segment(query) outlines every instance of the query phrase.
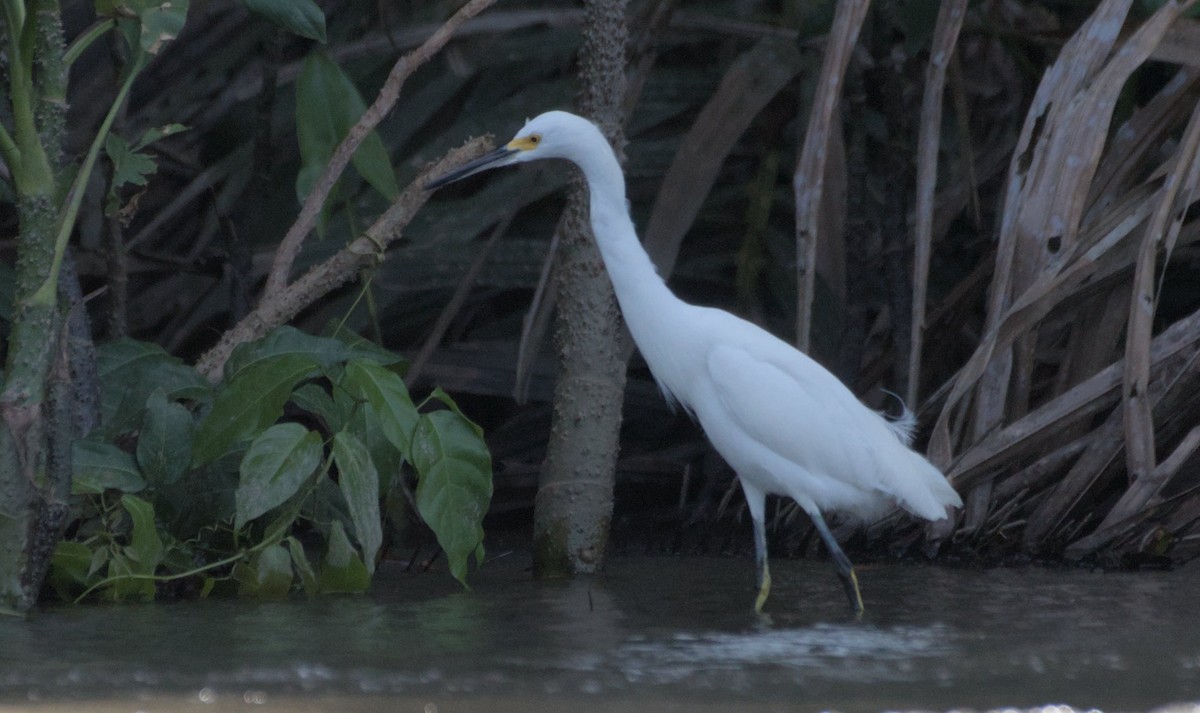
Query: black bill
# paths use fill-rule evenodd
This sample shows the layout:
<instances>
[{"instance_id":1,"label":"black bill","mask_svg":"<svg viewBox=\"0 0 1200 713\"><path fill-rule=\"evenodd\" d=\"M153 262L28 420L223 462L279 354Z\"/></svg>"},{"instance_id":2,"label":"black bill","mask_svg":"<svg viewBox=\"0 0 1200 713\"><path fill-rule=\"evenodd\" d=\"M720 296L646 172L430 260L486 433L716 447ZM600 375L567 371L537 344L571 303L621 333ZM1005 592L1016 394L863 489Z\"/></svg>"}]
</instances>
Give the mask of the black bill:
<instances>
[{"instance_id":1,"label":"black bill","mask_svg":"<svg viewBox=\"0 0 1200 713\"><path fill-rule=\"evenodd\" d=\"M519 151L511 149L506 146L502 146L439 177L432 179L423 186L427 190L432 190L457 181L484 170L499 166L506 165L508 159Z\"/></svg>"}]
</instances>

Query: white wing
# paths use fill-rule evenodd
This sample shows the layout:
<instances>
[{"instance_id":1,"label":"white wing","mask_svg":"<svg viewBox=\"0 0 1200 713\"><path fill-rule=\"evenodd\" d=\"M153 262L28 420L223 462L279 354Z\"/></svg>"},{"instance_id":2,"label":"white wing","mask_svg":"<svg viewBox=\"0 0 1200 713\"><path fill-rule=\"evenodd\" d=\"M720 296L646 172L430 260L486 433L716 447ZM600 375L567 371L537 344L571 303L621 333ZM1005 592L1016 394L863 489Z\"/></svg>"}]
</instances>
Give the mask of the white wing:
<instances>
[{"instance_id":1,"label":"white wing","mask_svg":"<svg viewBox=\"0 0 1200 713\"><path fill-rule=\"evenodd\" d=\"M861 490L861 510L877 509L872 500L886 494L925 518L940 518L945 504L953 504L959 499L940 472L899 442L883 417L863 405L834 375L806 356L756 326L735 318L736 324L721 325L722 342L711 348L708 355L708 375L728 418L772 453L816 476ZM810 494L819 506L824 504L820 493ZM854 510L853 504L842 503L835 505Z\"/></svg>"}]
</instances>

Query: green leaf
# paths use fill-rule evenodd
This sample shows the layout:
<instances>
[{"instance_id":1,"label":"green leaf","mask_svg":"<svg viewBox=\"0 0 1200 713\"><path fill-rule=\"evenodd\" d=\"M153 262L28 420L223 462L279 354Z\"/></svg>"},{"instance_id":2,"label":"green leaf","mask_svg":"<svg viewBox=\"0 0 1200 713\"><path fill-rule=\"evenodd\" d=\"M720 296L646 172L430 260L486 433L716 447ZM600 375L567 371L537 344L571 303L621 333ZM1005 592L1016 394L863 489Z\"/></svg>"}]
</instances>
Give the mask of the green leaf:
<instances>
[{"instance_id":1,"label":"green leaf","mask_svg":"<svg viewBox=\"0 0 1200 713\"><path fill-rule=\"evenodd\" d=\"M343 429L347 415L334 400L325 389L316 384L310 383L303 385L292 394L292 403L297 407L312 414L321 420L328 431L335 432Z\"/></svg>"},{"instance_id":2,"label":"green leaf","mask_svg":"<svg viewBox=\"0 0 1200 713\"><path fill-rule=\"evenodd\" d=\"M78 585L86 585L91 574L92 552L84 543L64 540L58 543L52 557L51 566Z\"/></svg>"},{"instance_id":3,"label":"green leaf","mask_svg":"<svg viewBox=\"0 0 1200 713\"><path fill-rule=\"evenodd\" d=\"M278 357L288 355L306 357L325 370L351 357L352 350L339 340L311 335L289 326L284 326L271 331L261 339L239 345L232 352L224 367L224 374L227 381L237 378L242 371Z\"/></svg>"},{"instance_id":4,"label":"green leaf","mask_svg":"<svg viewBox=\"0 0 1200 713\"><path fill-rule=\"evenodd\" d=\"M147 176L156 172L157 166L151 157L137 152L120 136L110 133L105 139L105 151L113 165L113 175L110 185L110 198L114 197L117 191L125 185L145 186L147 182Z\"/></svg>"},{"instance_id":5,"label":"green leaf","mask_svg":"<svg viewBox=\"0 0 1200 713\"><path fill-rule=\"evenodd\" d=\"M104 382L102 376L102 427L100 433L112 438L135 429L141 424L148 397L155 389L161 389L169 401L184 399L199 401L209 401L213 390L191 367L181 364L163 361L130 370L111 382Z\"/></svg>"},{"instance_id":6,"label":"green leaf","mask_svg":"<svg viewBox=\"0 0 1200 713\"><path fill-rule=\"evenodd\" d=\"M143 421L143 411L152 392L160 388L169 401L184 399L205 401L211 397L212 390L207 381L191 368L156 345L129 339L121 339L99 346L97 356L97 373L101 389L101 435L111 438L139 427Z\"/></svg>"},{"instance_id":7,"label":"green leaf","mask_svg":"<svg viewBox=\"0 0 1200 713\"><path fill-rule=\"evenodd\" d=\"M248 563L240 562L234 567L233 576L239 585L238 589L239 595L263 598L285 598L290 591L293 579L292 560L289 550L281 545L275 545L263 549L253 555Z\"/></svg>"},{"instance_id":8,"label":"green leaf","mask_svg":"<svg viewBox=\"0 0 1200 713\"><path fill-rule=\"evenodd\" d=\"M253 441L242 460L240 471L241 478L236 497L235 527L240 529L244 524L283 503L294 495L320 464L322 447L320 435L293 422L271 426Z\"/></svg>"},{"instance_id":9,"label":"green leaf","mask_svg":"<svg viewBox=\"0 0 1200 713\"><path fill-rule=\"evenodd\" d=\"M156 525L153 506L149 502L132 495L124 495L121 500L122 505L131 517L133 525L130 545L124 549L131 563L132 570L139 574L153 574L163 557L165 549Z\"/></svg>"},{"instance_id":10,"label":"green leaf","mask_svg":"<svg viewBox=\"0 0 1200 713\"><path fill-rule=\"evenodd\" d=\"M301 173L297 180L297 197L303 201L333 155L335 149L365 112L366 107L355 86L335 62L322 53L314 52L307 57L296 81L297 105L297 132L302 162ZM389 200L394 200L400 193L386 148L377 133L372 130L361 143L352 160L357 171L368 183Z\"/></svg>"},{"instance_id":11,"label":"green leaf","mask_svg":"<svg viewBox=\"0 0 1200 713\"><path fill-rule=\"evenodd\" d=\"M113 489L128 493L142 491L146 484L132 455L109 443L104 443L88 440L78 440L73 444L72 455L72 493L76 495L99 494L108 489Z\"/></svg>"},{"instance_id":12,"label":"green leaf","mask_svg":"<svg viewBox=\"0 0 1200 713\"><path fill-rule=\"evenodd\" d=\"M422 415L413 436L410 458L419 475L416 497L418 511L437 536L438 542L446 553L452 575L465 585L468 559L473 552L479 558L483 539L482 520L488 509L492 493L491 457L484 442L468 420L451 411L442 410Z\"/></svg>"},{"instance_id":13,"label":"green leaf","mask_svg":"<svg viewBox=\"0 0 1200 713\"><path fill-rule=\"evenodd\" d=\"M340 522L335 520L331 525L328 545L318 576L320 591L327 593L357 593L365 591L369 587L371 578L367 568L350 542Z\"/></svg>"},{"instance_id":14,"label":"green leaf","mask_svg":"<svg viewBox=\"0 0 1200 713\"><path fill-rule=\"evenodd\" d=\"M437 400L445 405L452 411L468 423L480 438L482 439L484 435L483 428L476 424L465 415L451 396L440 387L435 387L428 398Z\"/></svg>"},{"instance_id":15,"label":"green leaf","mask_svg":"<svg viewBox=\"0 0 1200 713\"><path fill-rule=\"evenodd\" d=\"M162 389L156 389L147 400L142 426L138 439L136 452L137 460L146 478L157 485L174 483L187 471L190 460L191 448L195 425L190 411L182 405L168 400Z\"/></svg>"},{"instance_id":16,"label":"green leaf","mask_svg":"<svg viewBox=\"0 0 1200 713\"><path fill-rule=\"evenodd\" d=\"M162 348L154 344L127 338L121 338L98 347L97 355L97 370L99 375L104 378L110 378L141 363L155 362L171 358Z\"/></svg>"},{"instance_id":17,"label":"green leaf","mask_svg":"<svg viewBox=\"0 0 1200 713\"><path fill-rule=\"evenodd\" d=\"M149 54L154 55L167 43L175 39L185 24L189 0L128 0L126 5L136 13L141 22L140 47Z\"/></svg>"},{"instance_id":18,"label":"green leaf","mask_svg":"<svg viewBox=\"0 0 1200 713\"><path fill-rule=\"evenodd\" d=\"M381 346L348 329L339 321L328 326L326 336L336 339L345 344L350 351L349 359L371 362L387 366L398 365L406 365L404 357ZM398 372L403 374L404 370Z\"/></svg>"},{"instance_id":19,"label":"green leaf","mask_svg":"<svg viewBox=\"0 0 1200 713\"><path fill-rule=\"evenodd\" d=\"M353 532L353 524L348 505L338 485L333 477L323 477L317 479L316 485L310 497L306 497L303 502L300 516L311 522L327 536L329 528L334 521L338 521L347 532Z\"/></svg>"},{"instance_id":20,"label":"green leaf","mask_svg":"<svg viewBox=\"0 0 1200 713\"><path fill-rule=\"evenodd\" d=\"M280 510L274 520L270 521L264 529L262 538L259 544L264 545L272 545L282 543L288 535L296 521L297 517L296 511L289 508Z\"/></svg>"},{"instance_id":21,"label":"green leaf","mask_svg":"<svg viewBox=\"0 0 1200 713\"><path fill-rule=\"evenodd\" d=\"M212 533L213 524L232 522L236 511L236 492L239 481L238 469L245 450L235 449L213 463L190 471L173 484L153 484L153 493L156 510L161 520L170 524L170 531L181 539L192 540L203 533Z\"/></svg>"},{"instance_id":22,"label":"green leaf","mask_svg":"<svg viewBox=\"0 0 1200 713\"><path fill-rule=\"evenodd\" d=\"M198 552L191 546L198 543L181 543L177 540L166 530L170 523L166 521L160 509L156 508L156 519L160 524L161 532L164 540L165 552L159 566L172 573L188 572L196 568L197 562L196 557Z\"/></svg>"},{"instance_id":23,"label":"green leaf","mask_svg":"<svg viewBox=\"0 0 1200 713\"><path fill-rule=\"evenodd\" d=\"M106 578L120 578L108 585L109 596L114 603L129 602L150 602L154 600L156 592L154 580L146 577L140 577L136 578L130 575L140 574L124 553L116 552L110 560Z\"/></svg>"},{"instance_id":24,"label":"green leaf","mask_svg":"<svg viewBox=\"0 0 1200 713\"><path fill-rule=\"evenodd\" d=\"M294 537L287 537L286 542L294 567L300 578L306 594L313 596L319 593L319 587L316 575L300 542Z\"/></svg>"},{"instance_id":25,"label":"green leaf","mask_svg":"<svg viewBox=\"0 0 1200 713\"><path fill-rule=\"evenodd\" d=\"M380 417L376 409L367 404L357 404L351 401L351 407L347 409L352 415L346 421L343 430L353 433L363 442L380 477L381 492L387 489L392 480L399 472L405 460L402 452L385 436ZM337 394L345 394L344 390L337 390Z\"/></svg>"},{"instance_id":26,"label":"green leaf","mask_svg":"<svg viewBox=\"0 0 1200 713\"><path fill-rule=\"evenodd\" d=\"M319 7L311 0L244 0L248 9L296 35L326 43L326 35L325 16Z\"/></svg>"},{"instance_id":27,"label":"green leaf","mask_svg":"<svg viewBox=\"0 0 1200 713\"><path fill-rule=\"evenodd\" d=\"M366 446L353 433L339 432L333 438L333 459L338 469L340 490L348 504L356 536L362 548L363 558L369 574L374 572L375 558L382 543L382 528L379 501L379 477Z\"/></svg>"},{"instance_id":28,"label":"green leaf","mask_svg":"<svg viewBox=\"0 0 1200 713\"><path fill-rule=\"evenodd\" d=\"M130 45L150 54L157 54L164 44L176 38L185 24L189 0L96 0L95 8L98 15L117 18Z\"/></svg>"},{"instance_id":29,"label":"green leaf","mask_svg":"<svg viewBox=\"0 0 1200 713\"><path fill-rule=\"evenodd\" d=\"M64 540L58 543L51 560L51 567L48 577L49 583L63 600L70 601L74 595L94 582L93 552L84 543Z\"/></svg>"},{"instance_id":30,"label":"green leaf","mask_svg":"<svg viewBox=\"0 0 1200 713\"><path fill-rule=\"evenodd\" d=\"M212 409L201 424L193 444L193 465L202 465L218 458L239 441L256 436L282 416L283 408L297 383L319 374L319 365L311 357L295 354L282 354L254 362L238 371L218 393Z\"/></svg>"},{"instance_id":31,"label":"green leaf","mask_svg":"<svg viewBox=\"0 0 1200 713\"><path fill-rule=\"evenodd\" d=\"M413 404L403 380L392 371L371 362L353 361L347 363L342 385L351 395L367 404L374 410L385 437L402 453L407 453L410 449L419 414Z\"/></svg>"}]
</instances>

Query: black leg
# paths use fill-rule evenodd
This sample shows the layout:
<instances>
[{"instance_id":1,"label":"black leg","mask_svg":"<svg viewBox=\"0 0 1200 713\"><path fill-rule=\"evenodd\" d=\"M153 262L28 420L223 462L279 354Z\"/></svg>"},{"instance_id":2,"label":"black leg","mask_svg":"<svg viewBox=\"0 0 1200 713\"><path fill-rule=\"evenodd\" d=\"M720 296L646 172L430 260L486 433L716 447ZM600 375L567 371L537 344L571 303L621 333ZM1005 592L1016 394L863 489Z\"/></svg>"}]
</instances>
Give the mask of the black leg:
<instances>
[{"instance_id":1,"label":"black leg","mask_svg":"<svg viewBox=\"0 0 1200 713\"><path fill-rule=\"evenodd\" d=\"M853 610L857 617L863 613L863 604L853 565L844 553L830 531L821 514L817 511L810 513L815 526L832 558Z\"/></svg>"},{"instance_id":2,"label":"black leg","mask_svg":"<svg viewBox=\"0 0 1200 713\"><path fill-rule=\"evenodd\" d=\"M769 571L765 530L765 525L763 521L758 519L753 519L754 537L756 552L756 568L759 587L759 592L756 599L755 612L761 614L763 606L768 597L771 583L771 579Z\"/></svg>"}]
</instances>

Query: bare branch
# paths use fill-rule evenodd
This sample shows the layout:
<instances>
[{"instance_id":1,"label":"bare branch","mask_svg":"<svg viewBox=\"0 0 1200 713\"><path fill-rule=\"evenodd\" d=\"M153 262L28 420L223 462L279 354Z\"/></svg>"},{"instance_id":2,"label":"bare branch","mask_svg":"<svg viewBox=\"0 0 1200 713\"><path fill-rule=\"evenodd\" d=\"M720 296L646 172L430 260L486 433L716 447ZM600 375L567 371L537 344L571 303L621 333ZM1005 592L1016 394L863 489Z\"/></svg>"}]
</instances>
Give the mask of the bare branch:
<instances>
[{"instance_id":1,"label":"bare branch","mask_svg":"<svg viewBox=\"0 0 1200 713\"><path fill-rule=\"evenodd\" d=\"M272 329L288 322L302 310L350 280L362 269L376 262L390 243L397 239L430 194L423 187L425 182L485 153L493 147L489 136L468 140L462 147L451 151L441 160L427 167L363 235L323 262L313 267L299 279L277 292L264 295L258 306L235 326L224 333L217 344L199 358L196 370L212 382L219 380L224 363L237 345L263 336Z\"/></svg>"},{"instance_id":2,"label":"bare branch","mask_svg":"<svg viewBox=\"0 0 1200 713\"><path fill-rule=\"evenodd\" d=\"M953 55L967 6L966 0L950 0L941 4L934 34L929 63L927 67L918 143L915 240L912 283L913 287L911 337L908 370L908 390L905 398L910 408L918 408L921 357L924 333L928 275L931 250L935 192L937 179L937 162L941 132L943 92L947 67Z\"/></svg>"},{"instance_id":3,"label":"bare branch","mask_svg":"<svg viewBox=\"0 0 1200 713\"><path fill-rule=\"evenodd\" d=\"M946 465L960 446L954 437L971 413L972 432L969 441L974 442L1004 422L1009 393L1026 402L1031 374L1030 348L1036 319L1016 329L1011 317L1047 296L1043 289L1078 272L1089 272L1095 247L1081 244L1081 220L1105 142L1117 99L1131 73L1145 62L1182 7L1167 3L1123 41L1112 28L1121 26L1128 12L1131 0L1105 0L1067 43L1055 64L1048 70L1034 97L1010 168L987 316L988 332L964 368L936 423L929 451L935 463ZM976 395L971 408L958 408L972 391ZM1011 389L1014 383L1027 388Z\"/></svg>"},{"instance_id":4,"label":"bare branch","mask_svg":"<svg viewBox=\"0 0 1200 713\"><path fill-rule=\"evenodd\" d=\"M817 246L819 239L819 210L823 188L827 151L830 144L830 130L840 99L846 69L870 4L869 0L843 0L838 3L827 45L801 153L793 179L793 185L796 215L797 273L798 280L796 344L801 351L809 352L812 304L815 291Z\"/></svg>"},{"instance_id":5,"label":"bare branch","mask_svg":"<svg viewBox=\"0 0 1200 713\"><path fill-rule=\"evenodd\" d=\"M1127 329L1123 386L1127 467L1136 497L1123 498L1121 513L1136 510L1156 491L1155 483L1150 482L1156 466L1155 433L1148 387L1150 381L1152 328L1157 298L1154 278L1160 247L1166 264L1177 239L1188 207L1194 199L1200 177L1200 107L1197 104L1186 129L1171 171L1163 185L1155 210L1143 236L1134 272L1134 282ZM1124 515L1114 511L1117 520Z\"/></svg>"},{"instance_id":6,"label":"bare branch","mask_svg":"<svg viewBox=\"0 0 1200 713\"><path fill-rule=\"evenodd\" d=\"M400 58L393 67L376 99L335 150L333 156L308 195L296 221L281 241L269 273L262 299L266 301L286 288L291 270L305 239L313 228L327 198L361 143L393 108L405 81L416 69L426 62L447 43L458 26L492 4L496 0L470 0L418 48Z\"/></svg>"}]
</instances>

